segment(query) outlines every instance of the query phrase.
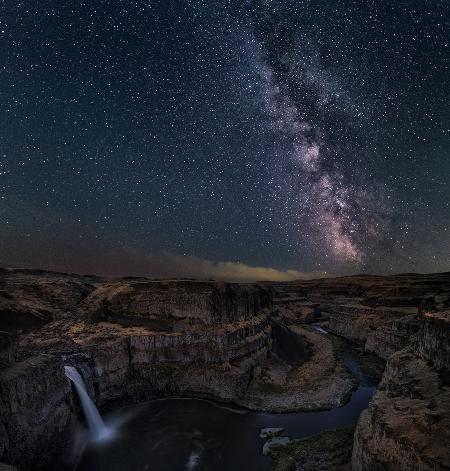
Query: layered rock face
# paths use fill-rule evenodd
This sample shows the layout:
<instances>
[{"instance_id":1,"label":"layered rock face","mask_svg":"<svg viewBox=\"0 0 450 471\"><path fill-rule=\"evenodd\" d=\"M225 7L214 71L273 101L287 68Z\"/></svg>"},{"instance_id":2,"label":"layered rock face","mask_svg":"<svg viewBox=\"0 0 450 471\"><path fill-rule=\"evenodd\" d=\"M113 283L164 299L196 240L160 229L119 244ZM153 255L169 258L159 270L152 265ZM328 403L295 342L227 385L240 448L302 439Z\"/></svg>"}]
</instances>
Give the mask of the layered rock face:
<instances>
[{"instance_id":1,"label":"layered rock face","mask_svg":"<svg viewBox=\"0 0 450 471\"><path fill-rule=\"evenodd\" d=\"M67 322L63 327L78 348L90 355L96 367L98 402L104 403L112 399L128 396L133 400L158 394L183 394L192 393L209 395L225 400L230 400L242 393L259 358L266 355L271 343L269 320L271 308L271 296L269 291L256 285L233 285L221 283L186 281L149 281L135 280L103 284L84 300L78 309L89 319L96 319L96 324L76 323L67 332Z\"/></svg>"},{"instance_id":2,"label":"layered rock face","mask_svg":"<svg viewBox=\"0 0 450 471\"><path fill-rule=\"evenodd\" d=\"M417 338L417 347L419 355L423 358L431 361L436 369L450 370L450 310L438 312L427 312L422 316L420 326L420 333Z\"/></svg>"},{"instance_id":3,"label":"layered rock face","mask_svg":"<svg viewBox=\"0 0 450 471\"><path fill-rule=\"evenodd\" d=\"M356 427L352 464L355 470L449 469L448 435L450 408L450 341L449 336L450 274L422 275L401 275L390 277L363 276L272 284L235 284L186 280L152 280L141 278L109 279L25 270L1 270L0 278L0 461L17 465L20 470L48 469L57 440L62 440L79 410L78 402L63 372L64 363L75 366L82 372L90 395L99 406L126 401L134 402L151 398L181 395L203 396L242 404L258 410L284 411L334 407L342 404L355 384L339 360L330 337L313 330L320 325L358 343L388 362L381 386Z\"/></svg>"},{"instance_id":4,"label":"layered rock face","mask_svg":"<svg viewBox=\"0 0 450 471\"><path fill-rule=\"evenodd\" d=\"M328 319L327 325L330 330L351 340L365 345L366 350L371 351L386 360L395 352L407 346L416 338L422 320L421 313L434 313L427 324L431 326L439 323L435 314L450 309L450 273L428 275L408 274L385 277L364 275L277 284L273 286L274 292L274 307L285 316L293 316L300 323L315 322L321 319Z\"/></svg>"},{"instance_id":5,"label":"layered rock face","mask_svg":"<svg viewBox=\"0 0 450 471\"><path fill-rule=\"evenodd\" d=\"M55 437L63 436L78 406L63 368L64 364L76 366L83 375L90 394L99 406L115 401L137 401L154 397L189 394L231 401L244 394L256 365L266 357L272 343L270 320L272 298L270 288L252 284L244 285L184 280L155 281L144 279L103 280L96 278L9 270L2 280L3 294L0 298L0 314L10 330L0 335L0 461L18 465L20 469L46 469L52 454L45 451L55 446ZM8 323L11 313L18 314L13 324ZM59 298L52 308L52 300Z\"/></svg>"},{"instance_id":6,"label":"layered rock face","mask_svg":"<svg viewBox=\"0 0 450 471\"><path fill-rule=\"evenodd\" d=\"M174 328L173 321L182 321L184 325L199 323L212 325L248 319L271 304L271 297L269 291L256 285L243 285L212 282L187 281L179 280L155 281L126 279L124 280L103 283L84 300L78 311L83 311L96 320L105 319L109 317L121 320L120 315L124 315L160 321L163 331L166 327ZM170 324L164 324L164 320L170 320Z\"/></svg>"},{"instance_id":7,"label":"layered rock face","mask_svg":"<svg viewBox=\"0 0 450 471\"><path fill-rule=\"evenodd\" d=\"M405 350L393 354L389 360L382 381L367 410L362 413L356 429L353 449L352 464L354 470L407 470L430 471L450 469L450 384L439 375L438 371L409 351Z\"/></svg>"},{"instance_id":8,"label":"layered rock face","mask_svg":"<svg viewBox=\"0 0 450 471\"><path fill-rule=\"evenodd\" d=\"M389 360L379 389L371 401L369 409L362 414L356 430L352 463L355 470L378 469L396 469L439 470L450 469L450 355L450 311L425 312L418 317L416 333L412 338L409 347L393 354Z\"/></svg>"},{"instance_id":9,"label":"layered rock face","mask_svg":"<svg viewBox=\"0 0 450 471\"><path fill-rule=\"evenodd\" d=\"M48 461L55 457L59 438L69 422L71 413L70 404L70 387L64 375L62 358L50 355L40 354L26 360L12 363L9 368L0 369L0 456L2 460L15 464L21 469L26 469L30 464L34 468L44 467Z\"/></svg>"},{"instance_id":10,"label":"layered rock face","mask_svg":"<svg viewBox=\"0 0 450 471\"><path fill-rule=\"evenodd\" d=\"M388 360L391 355L397 351L409 346L416 339L421 323L420 315L415 314L410 314L394 320L388 320L373 331L369 332L365 340L365 349L374 353L385 360Z\"/></svg>"},{"instance_id":11,"label":"layered rock face","mask_svg":"<svg viewBox=\"0 0 450 471\"><path fill-rule=\"evenodd\" d=\"M388 362L382 381L367 410L362 413L355 432L352 460L352 469L359 471L438 470L450 469L450 273L428 275L399 275L390 277L360 276L318 280L275 285L275 307L281 299L281 311L290 313L295 309L300 312L298 305L308 307L315 303L315 318L328 319L324 324L337 333L364 346L366 350L375 353ZM297 320L303 323L309 321L300 313Z\"/></svg>"}]
</instances>

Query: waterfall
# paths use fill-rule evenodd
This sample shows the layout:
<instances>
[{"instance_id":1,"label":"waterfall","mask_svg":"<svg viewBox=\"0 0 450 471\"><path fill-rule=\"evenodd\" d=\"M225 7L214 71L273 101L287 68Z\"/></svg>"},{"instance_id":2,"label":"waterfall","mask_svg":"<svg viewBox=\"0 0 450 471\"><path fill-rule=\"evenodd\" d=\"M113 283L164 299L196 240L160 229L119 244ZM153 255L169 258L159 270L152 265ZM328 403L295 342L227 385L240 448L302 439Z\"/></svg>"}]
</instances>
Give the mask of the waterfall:
<instances>
[{"instance_id":1,"label":"waterfall","mask_svg":"<svg viewBox=\"0 0 450 471\"><path fill-rule=\"evenodd\" d=\"M95 405L87 392L83 379L75 367L65 366L65 374L74 384L80 399L83 410L91 432L92 432L94 439L99 440L105 439L110 437L113 431L107 427L103 421Z\"/></svg>"}]
</instances>

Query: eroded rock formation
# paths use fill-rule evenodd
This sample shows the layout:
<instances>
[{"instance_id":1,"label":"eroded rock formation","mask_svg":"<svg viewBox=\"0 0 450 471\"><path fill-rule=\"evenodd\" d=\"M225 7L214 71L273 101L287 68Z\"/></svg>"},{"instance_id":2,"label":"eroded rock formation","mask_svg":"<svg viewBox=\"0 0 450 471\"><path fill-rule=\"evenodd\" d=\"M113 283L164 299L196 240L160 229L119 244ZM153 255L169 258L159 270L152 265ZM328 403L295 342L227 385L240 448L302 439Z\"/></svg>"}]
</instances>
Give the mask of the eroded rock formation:
<instances>
[{"instance_id":1,"label":"eroded rock formation","mask_svg":"<svg viewBox=\"0 0 450 471\"><path fill-rule=\"evenodd\" d=\"M152 280L141 278L109 279L29 270L1 270L0 282L0 461L16 465L22 471L29 469L47 469L58 440L63 440L80 408L62 371L64 364L76 365L83 374L89 392L99 406L126 401L134 402L161 396L185 395L202 396L242 404L255 409L279 411L334 407L343 403L355 383L337 357L334 344L328 337L314 331L311 324L329 329L387 360L387 367L378 391L356 427L352 466L356 470L449 469L448 435L450 408L449 388L450 352L449 328L450 274L348 277L288 283L233 284L187 280ZM302 448L301 463L310 463L310 457Z\"/></svg>"},{"instance_id":2,"label":"eroded rock formation","mask_svg":"<svg viewBox=\"0 0 450 471\"><path fill-rule=\"evenodd\" d=\"M0 357L2 364L0 371L0 460L18 465L22 469L37 469L43 466L37 452L54 443L54 437L68 426L74 406L69 381L64 377L63 364L73 364L83 372L90 394L100 406L114 400L135 401L161 396L191 394L229 401L234 400L245 392L255 367L267 355L272 343L270 321L272 296L269 287L183 280L154 281L143 279L108 280L59 274L11 270L3 273L0 312L7 330L0 338ZM10 317L15 315L15 322L9 323Z\"/></svg>"},{"instance_id":3,"label":"eroded rock formation","mask_svg":"<svg viewBox=\"0 0 450 471\"><path fill-rule=\"evenodd\" d=\"M371 402L368 410L364 411L357 426L352 462L355 470L376 469L402 469L435 470L450 469L450 358L449 354L450 338L450 311L426 312L416 320L416 335L412 336L408 347L395 353L389 358L382 382Z\"/></svg>"},{"instance_id":4,"label":"eroded rock formation","mask_svg":"<svg viewBox=\"0 0 450 471\"><path fill-rule=\"evenodd\" d=\"M362 413L355 432L351 468L358 471L439 470L450 469L450 273L428 275L407 274L389 277L359 276L298 282L275 285L274 289L282 300L282 312L301 311L296 304L308 307L315 302L315 318L328 319L324 324L337 333L358 343L387 361L386 369L378 389L371 401L368 409ZM295 459L293 449L287 448L281 453L291 464L289 470L303 465L308 455ZM304 322L306 317L300 314L297 321Z\"/></svg>"}]
</instances>

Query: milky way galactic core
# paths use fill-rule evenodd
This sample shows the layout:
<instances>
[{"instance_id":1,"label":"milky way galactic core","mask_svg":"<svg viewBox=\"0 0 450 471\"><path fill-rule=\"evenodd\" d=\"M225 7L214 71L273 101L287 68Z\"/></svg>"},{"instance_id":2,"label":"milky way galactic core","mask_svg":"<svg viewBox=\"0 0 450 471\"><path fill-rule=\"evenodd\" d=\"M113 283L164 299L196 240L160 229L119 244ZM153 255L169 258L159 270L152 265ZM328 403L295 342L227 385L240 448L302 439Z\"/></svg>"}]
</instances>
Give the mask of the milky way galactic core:
<instances>
[{"instance_id":1,"label":"milky way galactic core","mask_svg":"<svg viewBox=\"0 0 450 471\"><path fill-rule=\"evenodd\" d=\"M1 73L0 116L0 165L1 203L0 264L94 273L291 279L307 275L365 272L440 271L449 269L450 171L450 107L448 97L450 9L448 1L354 1L226 0L53 2L44 0L37 3L5 1L0 8Z\"/></svg>"}]
</instances>

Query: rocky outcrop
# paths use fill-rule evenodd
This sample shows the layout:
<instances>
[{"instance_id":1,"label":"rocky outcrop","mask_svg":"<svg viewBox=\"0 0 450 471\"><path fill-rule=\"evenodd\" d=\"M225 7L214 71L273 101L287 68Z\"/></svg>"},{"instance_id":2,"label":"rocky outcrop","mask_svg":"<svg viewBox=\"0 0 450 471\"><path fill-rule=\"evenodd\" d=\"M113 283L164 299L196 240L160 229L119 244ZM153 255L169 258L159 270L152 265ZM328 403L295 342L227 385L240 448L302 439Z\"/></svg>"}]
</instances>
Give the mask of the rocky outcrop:
<instances>
[{"instance_id":1,"label":"rocky outcrop","mask_svg":"<svg viewBox=\"0 0 450 471\"><path fill-rule=\"evenodd\" d=\"M245 396L238 399L238 403L248 408L276 412L284 412L304 410L314 410L329 409L343 405L348 399L355 385L354 380L336 354L334 346L330 337L301 326L290 326L291 333L309 346L310 354L307 361L299 359L292 362L287 362L274 352L264 361L260 363L248 387Z\"/></svg>"},{"instance_id":2,"label":"rocky outcrop","mask_svg":"<svg viewBox=\"0 0 450 471\"><path fill-rule=\"evenodd\" d=\"M6 332L0 331L0 368L8 366L13 360L14 356L14 347L12 337L10 333Z\"/></svg>"},{"instance_id":3,"label":"rocky outcrop","mask_svg":"<svg viewBox=\"0 0 450 471\"><path fill-rule=\"evenodd\" d=\"M293 300L297 294L302 303L319 303L318 308L329 317L328 328L339 334L364 346L365 350L373 352L388 362L382 381L367 410L363 412L356 428L352 458L352 469L358 471L439 470L450 469L450 324L450 273L419 275L410 274L387 277L362 276L308 281L275 286L275 306L277 298ZM304 469L302 458L298 456L288 466L288 461L280 461L290 469L300 466ZM290 444L279 455L291 460L292 454L288 453Z\"/></svg>"},{"instance_id":4,"label":"rocky outcrop","mask_svg":"<svg viewBox=\"0 0 450 471\"><path fill-rule=\"evenodd\" d=\"M392 470L416 469L425 471L450 469L450 453L448 444L450 443L450 364L449 360L450 330L450 311L430 313L426 312L415 319L415 327L409 348L392 354L389 359L382 381L367 410L361 415L355 434L355 443L352 462L355 470L377 469Z\"/></svg>"},{"instance_id":5,"label":"rocky outcrop","mask_svg":"<svg viewBox=\"0 0 450 471\"><path fill-rule=\"evenodd\" d=\"M450 455L448 445L450 441L450 387L431 366L408 350L394 353L389 360L379 388L370 402L369 409L361 414L355 434L352 462L354 471L379 470L416 470L421 471L450 469Z\"/></svg>"},{"instance_id":6,"label":"rocky outcrop","mask_svg":"<svg viewBox=\"0 0 450 471\"><path fill-rule=\"evenodd\" d=\"M116 320L121 321L121 316L132 316L161 322L161 329L176 328L174 324L178 321L184 324L200 323L210 325L237 321L250 318L263 309L271 307L272 298L269 289L256 285L243 285L213 282L204 282L188 280L119 280L100 284L78 307L78 312L84 312L90 317L96 320Z\"/></svg>"},{"instance_id":7,"label":"rocky outcrop","mask_svg":"<svg viewBox=\"0 0 450 471\"><path fill-rule=\"evenodd\" d=\"M238 403L257 409L280 411L334 407L343 404L354 385L328 336L318 333L308 324L320 322L322 326L359 343L389 362L380 390L358 424L353 459L355 469L407 469L423 469L445 469L425 466L447 466L448 457L437 440L433 443L423 437L433 433L448 438L442 429L448 430L448 371L449 365L448 312L450 305L450 274L424 275L401 275L390 277L358 276L278 284L240 284L185 280L151 280L143 278L110 279L26 270L0 270L0 462L18 464L20 471L46 468L57 439L61 440L78 410L78 404L63 373L64 363L76 366L83 375L90 394L100 407L116 402L134 402L149 398L185 395L202 396Z\"/></svg>"},{"instance_id":8,"label":"rocky outcrop","mask_svg":"<svg viewBox=\"0 0 450 471\"><path fill-rule=\"evenodd\" d=\"M377 307L373 308L366 306L355 304L353 305L346 304L342 305L337 305L332 311L329 316L329 329L353 341L365 343L368 337L380 327L388 323L405 316L405 314L413 314L417 312L416 308L401 308Z\"/></svg>"},{"instance_id":9,"label":"rocky outcrop","mask_svg":"<svg viewBox=\"0 0 450 471\"><path fill-rule=\"evenodd\" d=\"M385 277L364 275L278 284L274 285L274 306L282 312L287 312L287 317L294 318L293 322L304 322L307 305L313 307L316 319L329 319L328 328L338 334L358 343L364 344L366 349L375 352L385 360L393 353L413 343L416 338L420 322L418 315L422 313L434 313L427 325L431 326L437 322L435 313L444 311L450 307L450 273L428 275L408 274Z\"/></svg>"},{"instance_id":10,"label":"rocky outcrop","mask_svg":"<svg viewBox=\"0 0 450 471\"><path fill-rule=\"evenodd\" d=\"M200 332L151 333L142 328L119 328L115 325L97 325L95 329L88 325L76 325L73 330L74 340L82 351L89 353L96 367L98 390L97 402L102 403L125 396L133 400L160 395L181 395L191 393L208 395L225 400L231 400L244 392L247 385L254 366L266 355L270 347L270 331L266 313L249 320L240 322L221 329L205 328Z\"/></svg>"},{"instance_id":11,"label":"rocky outcrop","mask_svg":"<svg viewBox=\"0 0 450 471\"><path fill-rule=\"evenodd\" d=\"M435 368L450 370L450 310L438 312L427 312L421 317L420 330L417 342L417 349L420 356L432 362Z\"/></svg>"},{"instance_id":12,"label":"rocky outcrop","mask_svg":"<svg viewBox=\"0 0 450 471\"><path fill-rule=\"evenodd\" d=\"M0 331L7 331L11 333L35 330L54 320L67 317L74 313L77 305L94 289L97 278L36 270L24 270L0 269Z\"/></svg>"},{"instance_id":13,"label":"rocky outcrop","mask_svg":"<svg viewBox=\"0 0 450 471\"><path fill-rule=\"evenodd\" d=\"M353 436L353 428L346 429L330 430L311 437L290 441L282 446L273 445L269 451L274 461L271 471L351 471L351 460Z\"/></svg>"},{"instance_id":14,"label":"rocky outcrop","mask_svg":"<svg viewBox=\"0 0 450 471\"><path fill-rule=\"evenodd\" d=\"M58 274L16 272L9 271L2 281L8 295L0 300L1 312L17 313L19 321L11 331L0 336L0 460L18 465L21 470L47 468L41 458L51 459L50 447L55 449L56 437L63 437L78 407L63 369L64 363L76 366L83 375L90 394L99 406L115 401L134 402L149 398L174 395L195 395L230 401L244 394L255 368L267 355L272 343L270 320L272 296L269 287L183 280L156 281L140 279L106 280ZM45 314L38 325L33 323L44 310ZM55 295L61 298L50 308Z\"/></svg>"},{"instance_id":15,"label":"rocky outcrop","mask_svg":"<svg viewBox=\"0 0 450 471\"><path fill-rule=\"evenodd\" d=\"M394 353L414 343L420 327L420 317L416 314L411 314L392 321L388 321L382 324L375 330L368 334L365 344L365 349L376 354L382 359L387 360Z\"/></svg>"},{"instance_id":16,"label":"rocky outcrop","mask_svg":"<svg viewBox=\"0 0 450 471\"><path fill-rule=\"evenodd\" d=\"M13 463L21 469L39 469L44 468L56 453L61 434L67 427L70 421L70 387L64 375L62 359L57 356L41 354L21 362L16 362L5 368L0 370L0 456L6 463Z\"/></svg>"}]
</instances>

